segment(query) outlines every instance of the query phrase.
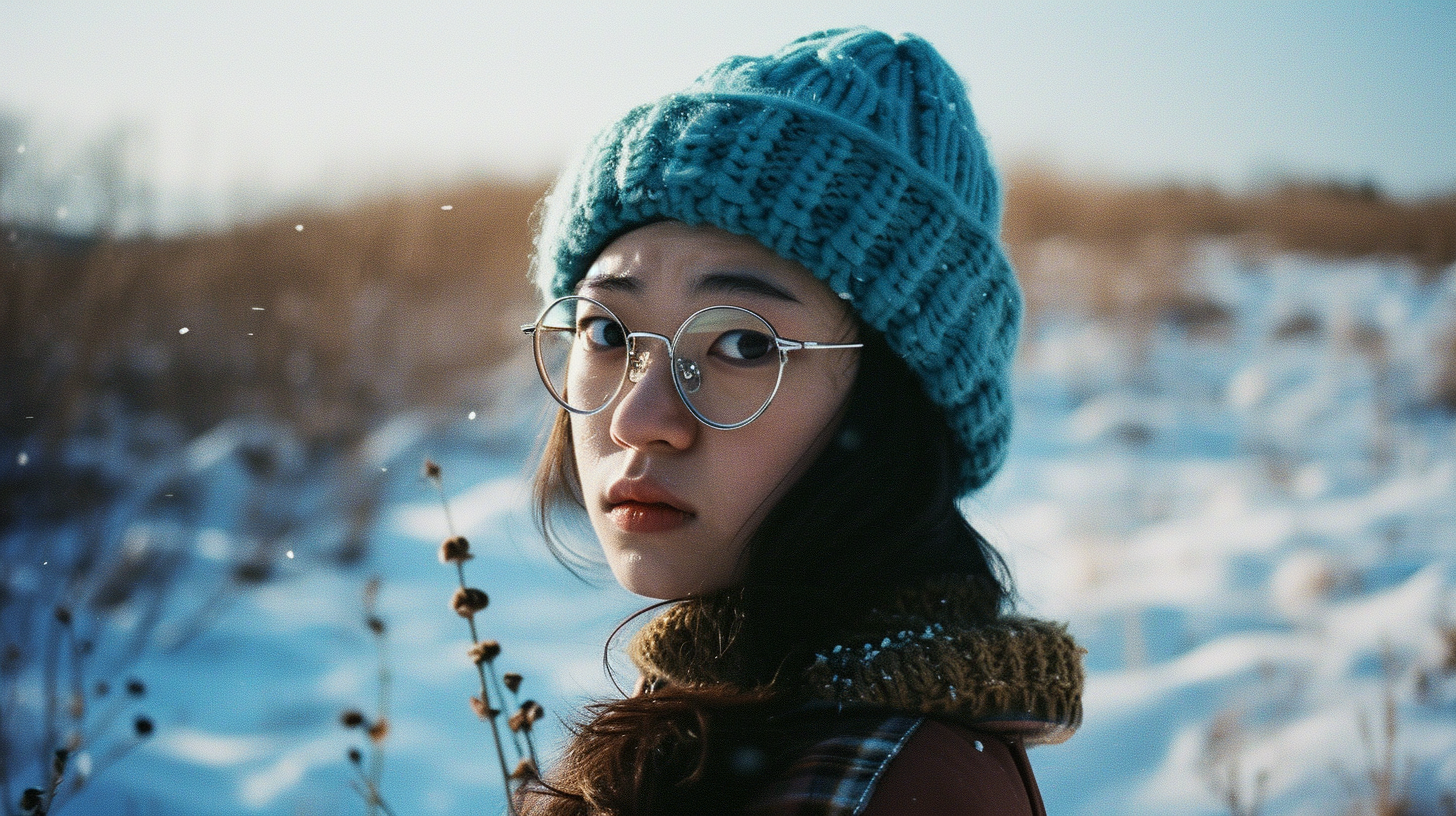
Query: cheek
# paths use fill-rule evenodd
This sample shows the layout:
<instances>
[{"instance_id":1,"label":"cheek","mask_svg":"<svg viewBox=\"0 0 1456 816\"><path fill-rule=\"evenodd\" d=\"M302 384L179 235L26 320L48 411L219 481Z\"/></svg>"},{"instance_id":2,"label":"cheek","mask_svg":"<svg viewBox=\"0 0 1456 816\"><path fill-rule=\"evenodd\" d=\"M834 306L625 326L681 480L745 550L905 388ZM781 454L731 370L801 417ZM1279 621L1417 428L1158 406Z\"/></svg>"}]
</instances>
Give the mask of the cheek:
<instances>
[{"instance_id":1,"label":"cheek","mask_svg":"<svg viewBox=\"0 0 1456 816\"><path fill-rule=\"evenodd\" d=\"M785 411L793 427L789 432L801 449L808 449L827 438L840 419L857 373L857 364L852 361L843 365L833 364L798 372L802 375L791 382L786 379L775 402L783 401ZM785 444L793 444L786 438Z\"/></svg>"},{"instance_id":2,"label":"cheek","mask_svg":"<svg viewBox=\"0 0 1456 816\"><path fill-rule=\"evenodd\" d=\"M762 418L744 429L762 431L737 459L744 470L756 470L757 482L748 482L746 472L739 484L759 484L764 486L757 498L767 507L787 490L818 456L833 436L854 375L854 369L836 368L799 384L794 390L779 395Z\"/></svg>"},{"instance_id":3,"label":"cheek","mask_svg":"<svg viewBox=\"0 0 1456 816\"><path fill-rule=\"evenodd\" d=\"M597 478L598 467L607 453L603 448L603 442L610 438L605 423L600 420L601 414L589 417L571 416L570 423L572 442L572 451L577 473L583 487L590 488Z\"/></svg>"},{"instance_id":4,"label":"cheek","mask_svg":"<svg viewBox=\"0 0 1456 816\"><path fill-rule=\"evenodd\" d=\"M605 448L611 445L611 411L603 411L589 416L573 415L569 418L573 442L579 456L584 452L587 456L600 456Z\"/></svg>"}]
</instances>

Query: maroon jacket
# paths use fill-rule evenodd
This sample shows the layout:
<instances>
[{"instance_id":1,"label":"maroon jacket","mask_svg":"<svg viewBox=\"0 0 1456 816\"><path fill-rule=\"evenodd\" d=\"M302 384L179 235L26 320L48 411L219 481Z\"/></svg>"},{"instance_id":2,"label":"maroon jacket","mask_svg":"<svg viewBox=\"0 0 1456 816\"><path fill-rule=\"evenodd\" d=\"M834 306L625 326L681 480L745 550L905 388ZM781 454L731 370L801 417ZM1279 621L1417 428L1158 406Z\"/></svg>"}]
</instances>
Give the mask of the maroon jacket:
<instances>
[{"instance_id":1,"label":"maroon jacket","mask_svg":"<svg viewBox=\"0 0 1456 816\"><path fill-rule=\"evenodd\" d=\"M991 734L928 719L919 726L888 765L873 790L869 803L861 816L1046 816L1043 803L1023 745Z\"/></svg>"},{"instance_id":2,"label":"maroon jacket","mask_svg":"<svg viewBox=\"0 0 1456 816\"><path fill-rule=\"evenodd\" d=\"M831 734L805 749L748 808L750 816L1015 816L1045 816L1042 801L1020 739L912 715L894 714L869 717L850 716L835 722Z\"/></svg>"}]
</instances>

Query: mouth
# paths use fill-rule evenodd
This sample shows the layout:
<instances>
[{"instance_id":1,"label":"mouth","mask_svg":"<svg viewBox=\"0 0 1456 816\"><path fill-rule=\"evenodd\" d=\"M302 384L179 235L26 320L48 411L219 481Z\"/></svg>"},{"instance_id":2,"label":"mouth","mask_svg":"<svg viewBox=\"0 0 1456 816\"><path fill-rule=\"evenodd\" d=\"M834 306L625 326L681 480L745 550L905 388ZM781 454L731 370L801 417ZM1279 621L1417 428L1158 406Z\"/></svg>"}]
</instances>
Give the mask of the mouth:
<instances>
[{"instance_id":1,"label":"mouth","mask_svg":"<svg viewBox=\"0 0 1456 816\"><path fill-rule=\"evenodd\" d=\"M684 502L659 485L644 481L620 481L613 484L607 493L604 503L605 514L620 531L632 533L649 533L666 532L684 525L695 516L693 510Z\"/></svg>"}]
</instances>

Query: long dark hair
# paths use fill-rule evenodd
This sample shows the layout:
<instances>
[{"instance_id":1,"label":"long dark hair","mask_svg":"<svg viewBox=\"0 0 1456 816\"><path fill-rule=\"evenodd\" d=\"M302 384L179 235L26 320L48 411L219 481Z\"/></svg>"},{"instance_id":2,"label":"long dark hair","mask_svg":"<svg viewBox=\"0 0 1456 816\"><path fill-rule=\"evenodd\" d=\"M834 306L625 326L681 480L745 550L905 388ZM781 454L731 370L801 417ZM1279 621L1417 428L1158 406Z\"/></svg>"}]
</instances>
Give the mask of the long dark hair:
<instances>
[{"instance_id":1,"label":"long dark hair","mask_svg":"<svg viewBox=\"0 0 1456 816\"><path fill-rule=\"evenodd\" d=\"M672 688L594 707L554 775L556 794L527 800L531 812L638 814L679 811L684 802L694 801L702 812L733 812L752 785L711 760L725 745L774 744L773 717L744 715L751 710L763 715L796 704L793 685L773 683L806 668L815 648L829 644L837 631L894 588L930 576L959 575L972 586L988 621L1010 606L1010 580L1001 556L966 520L957 506L958 465L962 453L940 409L926 396L918 380L878 332L861 325L859 369L838 428L812 464L767 514L746 545L743 582L725 592L735 613L733 644L745 673L743 688ZM562 543L555 527L562 509L584 511L565 412L560 413L548 441L534 483L538 522L555 554L570 568L581 560ZM761 724L757 733L744 733L744 722Z\"/></svg>"},{"instance_id":2,"label":"long dark hair","mask_svg":"<svg viewBox=\"0 0 1456 816\"><path fill-rule=\"evenodd\" d=\"M761 683L809 658L813 648L830 643L836 629L897 586L930 576L958 574L974 585L985 618L994 618L1011 600L1009 575L999 553L968 522L957 507L960 449L939 407L930 402L916 377L877 332L863 327L860 366L838 433L817 459L768 514L746 547L746 569L740 592L740 637L757 679Z\"/></svg>"}]
</instances>

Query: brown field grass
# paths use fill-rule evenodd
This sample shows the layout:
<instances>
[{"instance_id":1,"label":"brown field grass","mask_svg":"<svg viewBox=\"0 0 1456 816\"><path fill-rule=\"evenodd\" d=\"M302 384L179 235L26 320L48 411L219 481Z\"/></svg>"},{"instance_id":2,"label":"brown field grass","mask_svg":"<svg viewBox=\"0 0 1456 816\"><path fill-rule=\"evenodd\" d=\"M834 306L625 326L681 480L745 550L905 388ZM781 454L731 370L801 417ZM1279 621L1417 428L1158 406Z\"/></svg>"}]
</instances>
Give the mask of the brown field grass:
<instances>
[{"instance_id":1,"label":"brown field grass","mask_svg":"<svg viewBox=\"0 0 1456 816\"><path fill-rule=\"evenodd\" d=\"M440 192L380 199L335 212L293 213L219 233L164 240L101 241L62 246L41 237L20 235L0 248L0 265L8 281L0 298L0 357L18 387L5 389L6 417L44 413L47 406L65 405L67 416L55 426L60 433L79 422L89 395L103 389L119 393L139 408L167 411L199 430L236 411L260 411L302 422L309 437L359 425L360 416L438 403L458 394L456 376L484 368L512 352L510 327L532 311L525 275L529 246L529 214L544 185L477 184Z\"/></svg>"},{"instance_id":2,"label":"brown field grass","mask_svg":"<svg viewBox=\"0 0 1456 816\"><path fill-rule=\"evenodd\" d=\"M1405 259L1432 274L1456 262L1456 194L1415 200L1390 198L1369 185L1290 181L1265 190L1236 195L1210 187L1167 186L1148 188L1075 180L1044 170L1025 168L1009 174L1004 238L1015 249L1055 236L1129 249L1151 238L1238 237L1259 241L1270 249L1333 258L1380 256Z\"/></svg>"},{"instance_id":3,"label":"brown field grass","mask_svg":"<svg viewBox=\"0 0 1456 816\"><path fill-rule=\"evenodd\" d=\"M1431 277L1442 273L1456 263L1456 194L1417 200L1389 199L1371 187L1294 181L1260 191L1237 195L1209 187L1134 187L1072 179L1033 167L1008 173L1003 237L1016 264L1032 313L1055 308L1084 309L1101 315L1144 316L1204 309L1186 286L1185 266L1194 241L1211 237L1232 240L1252 257L1287 251L1327 259L1384 258L1408 261Z\"/></svg>"},{"instance_id":4,"label":"brown field grass","mask_svg":"<svg viewBox=\"0 0 1456 816\"><path fill-rule=\"evenodd\" d=\"M481 181L435 192L382 197L331 211L295 212L222 232L161 240L103 240L65 245L12 230L0 247L0 268L6 282L0 297L0 357L9 381L0 402L6 420L60 405L59 433L74 425L98 390L120 394L141 408L172 412L199 430L237 411L262 411L303 424L306 435L326 437L390 411L450 403L471 385L469 378L520 351L516 326L530 317L534 298L526 283L532 211L546 184ZM1407 259L1433 276L1456 264L1456 195L1416 201L1389 199L1372 190L1313 184L1293 184L1241 196L1207 188L1137 188L1074 180L1035 168L1009 173L1004 236L1026 287L1030 315L1067 307L1115 316L1195 315L1203 308L1179 274L1192 241L1207 236L1235 239L1250 252L1292 251L1333 258L1377 256Z\"/></svg>"}]
</instances>

